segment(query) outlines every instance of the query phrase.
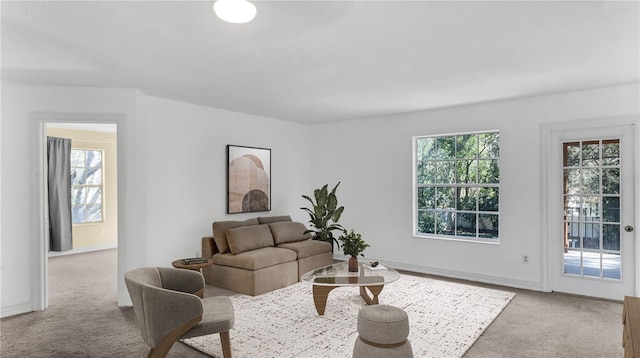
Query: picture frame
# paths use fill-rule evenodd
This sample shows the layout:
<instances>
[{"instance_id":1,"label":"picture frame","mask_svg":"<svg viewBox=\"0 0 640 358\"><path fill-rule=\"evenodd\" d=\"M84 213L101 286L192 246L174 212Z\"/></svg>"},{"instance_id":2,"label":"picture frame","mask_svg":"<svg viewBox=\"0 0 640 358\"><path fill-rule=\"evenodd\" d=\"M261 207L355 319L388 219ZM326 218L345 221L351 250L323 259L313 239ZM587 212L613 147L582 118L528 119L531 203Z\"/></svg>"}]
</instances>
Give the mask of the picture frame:
<instances>
[{"instance_id":1,"label":"picture frame","mask_svg":"<svg viewBox=\"0 0 640 358\"><path fill-rule=\"evenodd\" d=\"M271 211L271 150L267 148L233 145L227 145L227 213L231 214L236 213Z\"/></svg>"}]
</instances>

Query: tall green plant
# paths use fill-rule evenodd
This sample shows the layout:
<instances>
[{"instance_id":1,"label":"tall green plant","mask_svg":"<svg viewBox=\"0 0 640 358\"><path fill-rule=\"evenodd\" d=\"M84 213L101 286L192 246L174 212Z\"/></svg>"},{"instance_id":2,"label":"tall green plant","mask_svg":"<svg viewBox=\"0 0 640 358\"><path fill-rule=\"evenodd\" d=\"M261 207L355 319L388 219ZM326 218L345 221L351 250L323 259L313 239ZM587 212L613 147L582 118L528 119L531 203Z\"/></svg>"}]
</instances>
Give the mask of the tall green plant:
<instances>
[{"instance_id":1,"label":"tall green plant","mask_svg":"<svg viewBox=\"0 0 640 358\"><path fill-rule=\"evenodd\" d=\"M316 239L326 241L331 243L335 242L339 248L339 243L333 235L333 231L338 231L345 233L346 231L338 222L342 213L344 210L344 206L338 206L336 191L340 183L339 181L334 188L329 192L328 185L324 185L322 188L314 190L314 200L305 194L301 196L312 204L312 208L300 208L309 214L310 218L309 222L314 229L307 230L305 233L314 233Z\"/></svg>"}]
</instances>

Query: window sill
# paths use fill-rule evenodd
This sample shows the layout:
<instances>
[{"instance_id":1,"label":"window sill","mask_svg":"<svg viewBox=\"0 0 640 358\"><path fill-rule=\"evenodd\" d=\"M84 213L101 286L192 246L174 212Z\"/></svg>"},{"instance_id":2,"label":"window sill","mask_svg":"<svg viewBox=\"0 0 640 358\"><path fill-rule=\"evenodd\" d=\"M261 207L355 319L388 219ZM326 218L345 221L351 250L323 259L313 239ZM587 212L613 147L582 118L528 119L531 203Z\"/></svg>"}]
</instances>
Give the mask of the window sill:
<instances>
[{"instance_id":1,"label":"window sill","mask_svg":"<svg viewBox=\"0 0 640 358\"><path fill-rule=\"evenodd\" d=\"M470 238L462 238L450 237L430 235L418 235L414 234L413 237L420 239L430 239L437 240L450 241L470 243L483 244L496 245L500 245L500 239L492 239Z\"/></svg>"},{"instance_id":2,"label":"window sill","mask_svg":"<svg viewBox=\"0 0 640 358\"><path fill-rule=\"evenodd\" d=\"M97 221L99 222L95 222L79 223L72 223L72 226L88 226L104 224L106 223L103 221Z\"/></svg>"}]
</instances>

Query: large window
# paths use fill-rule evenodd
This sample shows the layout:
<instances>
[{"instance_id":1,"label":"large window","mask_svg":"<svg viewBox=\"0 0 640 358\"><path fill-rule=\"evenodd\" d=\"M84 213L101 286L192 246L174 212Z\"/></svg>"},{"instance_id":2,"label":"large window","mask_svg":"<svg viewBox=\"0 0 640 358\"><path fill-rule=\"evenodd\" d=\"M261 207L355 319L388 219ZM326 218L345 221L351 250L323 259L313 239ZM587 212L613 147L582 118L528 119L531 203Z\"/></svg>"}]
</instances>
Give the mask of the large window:
<instances>
[{"instance_id":1,"label":"large window","mask_svg":"<svg viewBox=\"0 0 640 358\"><path fill-rule=\"evenodd\" d=\"M71 156L71 174L72 188L71 197L72 209L72 221L74 224L99 222L103 221L103 152L98 150L72 149Z\"/></svg>"},{"instance_id":2,"label":"large window","mask_svg":"<svg viewBox=\"0 0 640 358\"><path fill-rule=\"evenodd\" d=\"M414 198L415 202L414 219L415 226L414 235L420 237L438 237L471 240L482 240L495 242L499 237L499 132L468 133L440 136L414 137Z\"/></svg>"}]
</instances>

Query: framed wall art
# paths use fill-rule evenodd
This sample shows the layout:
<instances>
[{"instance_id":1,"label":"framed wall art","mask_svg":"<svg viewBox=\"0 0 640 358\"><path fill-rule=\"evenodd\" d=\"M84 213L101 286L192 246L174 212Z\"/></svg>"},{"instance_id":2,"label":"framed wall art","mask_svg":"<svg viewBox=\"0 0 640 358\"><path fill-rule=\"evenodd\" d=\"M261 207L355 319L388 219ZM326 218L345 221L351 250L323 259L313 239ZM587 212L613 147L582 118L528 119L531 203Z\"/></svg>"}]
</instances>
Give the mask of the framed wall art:
<instances>
[{"instance_id":1,"label":"framed wall art","mask_svg":"<svg viewBox=\"0 0 640 358\"><path fill-rule=\"evenodd\" d=\"M237 213L267 211L271 210L271 149L231 145L227 145L227 213Z\"/></svg>"}]
</instances>

